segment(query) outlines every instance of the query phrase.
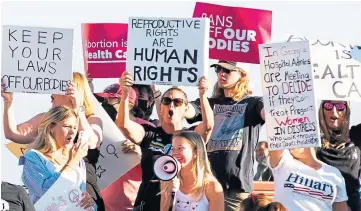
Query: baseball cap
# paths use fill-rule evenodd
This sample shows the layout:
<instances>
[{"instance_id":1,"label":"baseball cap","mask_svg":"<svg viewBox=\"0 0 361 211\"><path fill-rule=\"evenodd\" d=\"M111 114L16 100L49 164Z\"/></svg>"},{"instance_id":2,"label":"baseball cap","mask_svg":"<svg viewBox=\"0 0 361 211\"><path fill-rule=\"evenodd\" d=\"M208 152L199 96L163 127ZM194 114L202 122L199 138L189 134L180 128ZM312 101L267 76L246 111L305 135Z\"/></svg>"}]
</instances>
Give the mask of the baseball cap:
<instances>
[{"instance_id":1,"label":"baseball cap","mask_svg":"<svg viewBox=\"0 0 361 211\"><path fill-rule=\"evenodd\" d=\"M219 60L217 64L213 64L209 67L216 67L220 66L229 70L241 70L241 68L237 67L237 63L232 61Z\"/></svg>"},{"instance_id":2,"label":"baseball cap","mask_svg":"<svg viewBox=\"0 0 361 211\"><path fill-rule=\"evenodd\" d=\"M107 99L108 98L121 98L122 91L121 88L120 84L116 83L117 84L112 84L105 88L103 92L101 93L96 93L97 96ZM129 102L135 106L137 105L138 99L136 91L135 92L134 88L130 87L129 92L129 97L128 95Z\"/></svg>"}]
</instances>

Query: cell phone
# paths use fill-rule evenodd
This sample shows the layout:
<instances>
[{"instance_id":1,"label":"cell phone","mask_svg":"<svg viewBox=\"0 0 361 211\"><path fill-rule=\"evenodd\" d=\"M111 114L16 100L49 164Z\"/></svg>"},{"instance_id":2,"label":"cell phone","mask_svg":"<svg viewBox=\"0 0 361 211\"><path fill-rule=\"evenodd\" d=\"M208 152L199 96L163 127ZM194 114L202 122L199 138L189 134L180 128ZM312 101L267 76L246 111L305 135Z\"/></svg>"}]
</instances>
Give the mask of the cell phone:
<instances>
[{"instance_id":1,"label":"cell phone","mask_svg":"<svg viewBox=\"0 0 361 211\"><path fill-rule=\"evenodd\" d=\"M86 142L88 142L88 141L90 137L89 133L86 131L81 131L79 132L78 141L79 141L81 145Z\"/></svg>"}]
</instances>

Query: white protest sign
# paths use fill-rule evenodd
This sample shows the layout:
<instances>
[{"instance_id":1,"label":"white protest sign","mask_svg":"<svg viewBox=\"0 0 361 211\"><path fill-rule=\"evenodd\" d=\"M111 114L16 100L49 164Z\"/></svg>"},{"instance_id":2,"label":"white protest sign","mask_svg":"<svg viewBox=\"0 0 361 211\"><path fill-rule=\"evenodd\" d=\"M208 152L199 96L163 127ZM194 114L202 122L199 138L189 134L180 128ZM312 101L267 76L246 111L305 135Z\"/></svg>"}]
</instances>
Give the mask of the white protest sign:
<instances>
[{"instance_id":1,"label":"white protest sign","mask_svg":"<svg viewBox=\"0 0 361 211\"><path fill-rule=\"evenodd\" d=\"M73 36L73 29L52 28L38 27L15 26L3 25L2 56L2 80L5 84L9 92L40 93L59 94L63 94L67 88L69 83L72 79L72 58Z\"/></svg>"},{"instance_id":2,"label":"white protest sign","mask_svg":"<svg viewBox=\"0 0 361 211\"><path fill-rule=\"evenodd\" d=\"M83 181L85 184L85 177L77 175L75 171L71 173L63 172L61 175L56 181L34 205L36 211L84 211L84 209L77 205L83 197L82 195L83 191L80 190L80 185ZM88 211L94 210L93 207L86 209Z\"/></svg>"},{"instance_id":3,"label":"white protest sign","mask_svg":"<svg viewBox=\"0 0 361 211\"><path fill-rule=\"evenodd\" d=\"M313 147L320 146L318 123L318 118L316 108L316 102L314 94L314 89L310 56L309 41L302 41L300 42L278 43L259 45L261 73L263 89L263 94L267 133L269 150L274 150L307 147Z\"/></svg>"},{"instance_id":4,"label":"white protest sign","mask_svg":"<svg viewBox=\"0 0 361 211\"><path fill-rule=\"evenodd\" d=\"M317 39L316 41L310 40L311 57L316 88L316 98L323 100L331 100L354 101L361 101L361 63L351 56L351 52L356 51L354 45L346 44L342 44L332 41L326 41ZM286 41L288 42L306 40L306 38L293 35L288 35Z\"/></svg>"},{"instance_id":5,"label":"white protest sign","mask_svg":"<svg viewBox=\"0 0 361 211\"><path fill-rule=\"evenodd\" d=\"M354 46L352 50L351 48L351 54L352 58L361 63L361 46Z\"/></svg>"},{"instance_id":6,"label":"white protest sign","mask_svg":"<svg viewBox=\"0 0 361 211\"><path fill-rule=\"evenodd\" d=\"M196 86L199 80L203 76L207 76L208 69L209 49L209 19L205 18L152 18L130 17L128 25L127 70L133 73L135 84L179 85L188 86Z\"/></svg>"},{"instance_id":7,"label":"white protest sign","mask_svg":"<svg viewBox=\"0 0 361 211\"><path fill-rule=\"evenodd\" d=\"M97 182L101 190L108 186L130 170L140 162L140 157L134 153L129 153L127 154L123 153L121 144L126 139L119 129L112 120L94 96L92 96L92 99L95 110L95 115L102 119L103 125L103 140L100 149L100 156L97 165L96 174L97 172Z\"/></svg>"}]
</instances>

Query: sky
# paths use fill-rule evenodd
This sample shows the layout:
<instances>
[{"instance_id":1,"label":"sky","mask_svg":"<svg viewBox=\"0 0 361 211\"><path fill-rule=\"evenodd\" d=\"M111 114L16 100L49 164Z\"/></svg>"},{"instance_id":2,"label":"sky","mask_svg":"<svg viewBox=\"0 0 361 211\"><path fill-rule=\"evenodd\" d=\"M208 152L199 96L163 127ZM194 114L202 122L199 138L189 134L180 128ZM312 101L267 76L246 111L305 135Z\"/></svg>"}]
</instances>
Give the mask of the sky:
<instances>
[{"instance_id":1,"label":"sky","mask_svg":"<svg viewBox=\"0 0 361 211\"><path fill-rule=\"evenodd\" d=\"M191 1L143 2L139 1L119 2L72 2L34 2L28 1L20 2L8 1L2 3L1 12L1 25L14 25L69 28L74 29L73 55L73 71L83 72L83 62L81 40L81 23L126 23L129 16L169 17L188 18L192 16L195 2ZM235 1L231 2L223 1L212 1L212 3L223 5L272 10L272 42L285 42L286 32L312 39L334 40L346 44L361 44L361 15L360 11L361 2L333 1L322 1L318 2L312 1L290 1ZM15 118L18 123L25 121L37 114L50 108L50 95L15 94L14 99ZM21 168L13 168L18 164L15 158L2 144L1 156L2 180L19 184ZM252 88L255 95L262 96L259 65L240 64L249 74ZM352 103L351 125L361 123L361 103ZM119 81L116 79L95 79L94 83L96 92L102 91L107 85ZM188 93L190 101L196 99L197 95L189 86L184 89ZM210 71L209 78L212 87L216 79L214 74ZM3 144L8 143L1 130L1 139ZM261 131L260 139L265 140L265 130ZM210 64L216 61L210 59ZM162 90L167 88L162 86Z\"/></svg>"}]
</instances>

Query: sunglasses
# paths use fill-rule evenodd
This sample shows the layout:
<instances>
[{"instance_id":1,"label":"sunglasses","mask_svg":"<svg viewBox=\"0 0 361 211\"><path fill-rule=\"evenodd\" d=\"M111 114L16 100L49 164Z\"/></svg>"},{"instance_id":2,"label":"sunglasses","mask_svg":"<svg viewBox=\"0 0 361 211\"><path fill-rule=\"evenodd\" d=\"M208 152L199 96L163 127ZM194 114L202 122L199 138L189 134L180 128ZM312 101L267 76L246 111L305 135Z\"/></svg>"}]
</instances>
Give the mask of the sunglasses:
<instances>
[{"instance_id":1,"label":"sunglasses","mask_svg":"<svg viewBox=\"0 0 361 211\"><path fill-rule=\"evenodd\" d=\"M323 104L323 108L328 111L331 111L335 106L336 108L336 110L339 111L344 111L346 109L346 105L343 103L338 103L326 102Z\"/></svg>"},{"instance_id":2,"label":"sunglasses","mask_svg":"<svg viewBox=\"0 0 361 211\"><path fill-rule=\"evenodd\" d=\"M230 70L225 68L221 66L217 66L216 68L215 66L215 71L217 74L222 71L223 72L227 74L229 74L234 71L237 71L235 70Z\"/></svg>"},{"instance_id":3,"label":"sunglasses","mask_svg":"<svg viewBox=\"0 0 361 211\"><path fill-rule=\"evenodd\" d=\"M175 107L179 107L180 106L184 103L186 102L184 100L180 98L176 98L172 99L168 97L163 97L161 100L161 104L165 105L169 105L173 102Z\"/></svg>"}]
</instances>

